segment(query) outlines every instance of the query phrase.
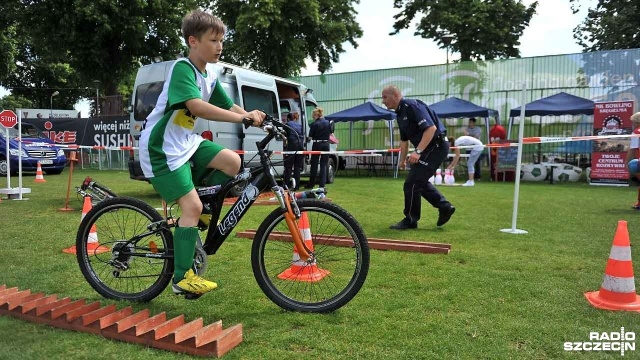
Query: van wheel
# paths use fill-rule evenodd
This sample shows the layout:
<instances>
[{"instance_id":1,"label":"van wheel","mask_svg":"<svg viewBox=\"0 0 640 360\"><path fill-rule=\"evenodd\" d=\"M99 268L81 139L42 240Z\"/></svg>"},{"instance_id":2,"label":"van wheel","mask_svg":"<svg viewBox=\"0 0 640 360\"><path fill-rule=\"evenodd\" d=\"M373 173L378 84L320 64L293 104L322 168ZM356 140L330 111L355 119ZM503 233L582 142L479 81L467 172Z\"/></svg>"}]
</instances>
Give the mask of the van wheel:
<instances>
[{"instance_id":1,"label":"van wheel","mask_svg":"<svg viewBox=\"0 0 640 360\"><path fill-rule=\"evenodd\" d=\"M7 160L3 157L0 156L0 175L5 176L7 173L8 168L8 164Z\"/></svg>"},{"instance_id":2,"label":"van wheel","mask_svg":"<svg viewBox=\"0 0 640 360\"><path fill-rule=\"evenodd\" d=\"M329 158L327 165L327 183L332 184L334 183L335 173L337 168L336 167L335 161L333 158Z\"/></svg>"}]
</instances>

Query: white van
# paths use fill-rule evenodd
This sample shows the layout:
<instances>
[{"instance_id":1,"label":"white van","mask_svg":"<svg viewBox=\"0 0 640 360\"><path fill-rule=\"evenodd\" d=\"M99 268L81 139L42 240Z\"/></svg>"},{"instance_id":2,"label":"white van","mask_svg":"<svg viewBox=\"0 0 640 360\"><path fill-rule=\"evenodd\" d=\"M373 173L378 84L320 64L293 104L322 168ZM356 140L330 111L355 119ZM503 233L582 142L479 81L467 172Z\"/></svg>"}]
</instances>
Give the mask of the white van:
<instances>
[{"instance_id":1,"label":"white van","mask_svg":"<svg viewBox=\"0 0 640 360\"><path fill-rule=\"evenodd\" d=\"M207 64L207 71L215 74L227 94L234 102L248 111L259 109L278 119L290 112L298 112L305 134L309 133L309 125L313 120L310 113L318 105L312 95L312 90L299 83L282 78L224 63ZM143 66L138 70L133 91L130 120L130 129L135 149L129 163L130 178L138 180L146 180L140 167L137 148L140 134L145 119L154 108L173 61L166 61ZM195 132L229 149L235 150L256 151L256 145L266 134L260 129L252 127L246 129L240 124L207 121L202 119L197 119L194 129ZM330 155L327 183L333 182L338 160L337 156ZM256 154L247 154L242 156L246 166L252 167L260 165ZM283 150L283 141L274 141L269 145L271 150ZM274 163L282 162L282 155L275 155L271 158ZM304 175L309 173L309 157L303 169ZM281 165L275 168L282 174L283 166ZM311 143L306 143L304 149L310 148Z\"/></svg>"}]
</instances>

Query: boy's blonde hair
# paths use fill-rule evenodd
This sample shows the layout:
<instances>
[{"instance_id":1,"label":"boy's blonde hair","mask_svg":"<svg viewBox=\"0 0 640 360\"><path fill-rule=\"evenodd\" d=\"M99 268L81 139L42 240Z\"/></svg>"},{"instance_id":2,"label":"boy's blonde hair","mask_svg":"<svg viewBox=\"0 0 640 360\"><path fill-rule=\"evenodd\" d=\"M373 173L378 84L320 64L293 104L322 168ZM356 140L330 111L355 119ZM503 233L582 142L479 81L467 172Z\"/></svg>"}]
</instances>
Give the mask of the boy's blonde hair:
<instances>
[{"instance_id":1,"label":"boy's blonde hair","mask_svg":"<svg viewBox=\"0 0 640 360\"><path fill-rule=\"evenodd\" d=\"M182 21L181 32L188 47L189 45L189 37L192 36L199 39L206 33L211 30L216 34L220 34L224 35L226 32L226 27L220 18L200 10L194 10L185 16Z\"/></svg>"},{"instance_id":2,"label":"boy's blonde hair","mask_svg":"<svg viewBox=\"0 0 640 360\"><path fill-rule=\"evenodd\" d=\"M640 124L640 112L636 112L638 113L633 114L630 119L633 123Z\"/></svg>"},{"instance_id":3,"label":"boy's blonde hair","mask_svg":"<svg viewBox=\"0 0 640 360\"><path fill-rule=\"evenodd\" d=\"M324 116L324 112L323 108L319 107L317 107L313 110L312 115L315 116L322 117Z\"/></svg>"}]
</instances>

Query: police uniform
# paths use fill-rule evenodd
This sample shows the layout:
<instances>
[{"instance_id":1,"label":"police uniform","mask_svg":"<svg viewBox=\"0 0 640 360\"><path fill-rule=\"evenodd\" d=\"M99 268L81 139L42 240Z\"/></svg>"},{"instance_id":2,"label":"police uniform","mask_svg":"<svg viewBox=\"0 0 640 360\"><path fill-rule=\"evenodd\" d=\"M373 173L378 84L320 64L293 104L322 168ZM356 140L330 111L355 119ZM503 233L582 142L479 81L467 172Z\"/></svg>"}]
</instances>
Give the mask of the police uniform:
<instances>
[{"instance_id":1,"label":"police uniform","mask_svg":"<svg viewBox=\"0 0 640 360\"><path fill-rule=\"evenodd\" d=\"M331 129L330 122L323 117L322 117L315 120L310 126L309 137L313 140L312 151L329 151L330 147L329 138L331 134ZM318 163L320 163L319 186L324 188L327 180L327 167L329 156L328 154L323 154L321 155L312 155L311 158L310 180L306 187L310 188L315 187Z\"/></svg>"},{"instance_id":2,"label":"police uniform","mask_svg":"<svg viewBox=\"0 0 640 360\"><path fill-rule=\"evenodd\" d=\"M453 213L455 209L429 180L447 157L449 150L449 145L446 139L446 129L435 113L423 102L413 99L401 99L396 110L397 120L401 141L410 141L413 147L417 149L425 130L435 125L436 130L432 139L425 149L421 149L420 158L417 163L411 164L411 168L404 184L404 196L405 204L404 211L405 219L392 227L398 229L415 228L421 216L421 197L425 198L432 206L439 209L440 214L437 225L443 225Z\"/></svg>"},{"instance_id":3,"label":"police uniform","mask_svg":"<svg viewBox=\"0 0 640 360\"><path fill-rule=\"evenodd\" d=\"M284 164L285 166L284 181L287 186L290 186L290 181L292 173L295 180L295 186L292 190L298 190L300 183L300 175L304 162L304 154L291 154L285 156ZM300 151L304 150L304 134L303 129L300 123L293 121L288 121L289 130L287 136L287 144L286 151Z\"/></svg>"}]
</instances>

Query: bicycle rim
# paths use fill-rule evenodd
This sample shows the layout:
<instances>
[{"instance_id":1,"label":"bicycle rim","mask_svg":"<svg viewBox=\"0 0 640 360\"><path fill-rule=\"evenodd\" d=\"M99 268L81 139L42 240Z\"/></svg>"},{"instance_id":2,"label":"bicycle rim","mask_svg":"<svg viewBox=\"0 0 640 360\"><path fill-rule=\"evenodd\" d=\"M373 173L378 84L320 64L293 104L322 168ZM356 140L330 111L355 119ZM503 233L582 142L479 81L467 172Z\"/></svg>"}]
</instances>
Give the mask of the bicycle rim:
<instances>
[{"instance_id":1,"label":"bicycle rim","mask_svg":"<svg viewBox=\"0 0 640 360\"><path fill-rule=\"evenodd\" d=\"M343 209L334 204L317 200L299 201L300 210L307 214L311 239L316 257L315 263L303 262L293 251L294 246L283 213L278 208L268 216L257 231L252 248L252 260L254 275L263 292L275 303L284 309L305 312L328 312L333 311L345 305L358 293L366 278L369 266L369 250L366 238L362 229L355 219Z\"/></svg>"},{"instance_id":2,"label":"bicycle rim","mask_svg":"<svg viewBox=\"0 0 640 360\"><path fill-rule=\"evenodd\" d=\"M163 220L157 211L144 202L133 198L119 197L104 200L90 210L83 220L78 231L76 241L77 260L85 278L94 289L103 296L112 299L136 301L148 301L159 295L167 287L173 272L173 259L161 259L156 256L172 255L173 241L171 230L163 230L146 236L135 242L127 242L132 238L148 232L148 225ZM100 248L88 243L87 239L93 240L97 238ZM129 255L132 253L151 257Z\"/></svg>"}]
</instances>

